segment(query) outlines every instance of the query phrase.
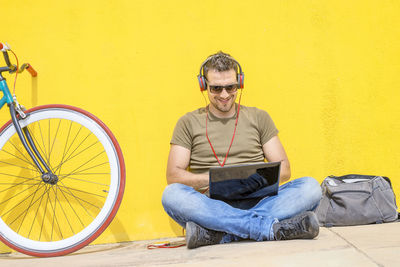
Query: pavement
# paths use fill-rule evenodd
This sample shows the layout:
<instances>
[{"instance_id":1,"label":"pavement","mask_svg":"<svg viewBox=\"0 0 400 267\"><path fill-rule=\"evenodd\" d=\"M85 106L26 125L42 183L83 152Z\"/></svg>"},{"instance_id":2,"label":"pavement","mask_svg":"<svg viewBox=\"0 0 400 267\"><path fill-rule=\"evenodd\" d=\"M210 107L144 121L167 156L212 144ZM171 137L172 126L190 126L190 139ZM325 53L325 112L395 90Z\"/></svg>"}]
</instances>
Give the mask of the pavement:
<instances>
[{"instance_id":1,"label":"pavement","mask_svg":"<svg viewBox=\"0 0 400 267\"><path fill-rule=\"evenodd\" d=\"M0 254L0 266L41 266L72 266L76 267L83 266L94 266L98 267L107 266L241 266L247 267L252 266L321 266L325 267L336 266L346 267L351 266L367 267L372 266L387 266L400 267L400 222L383 224L346 227L320 228L320 235L315 240L300 240L261 242L246 241L210 246L189 250L185 247L147 250L147 245L161 240L140 241L103 245L89 246L77 252L66 256L51 258L35 258L18 253ZM183 241L183 238L173 238L167 240L175 242Z\"/></svg>"}]
</instances>

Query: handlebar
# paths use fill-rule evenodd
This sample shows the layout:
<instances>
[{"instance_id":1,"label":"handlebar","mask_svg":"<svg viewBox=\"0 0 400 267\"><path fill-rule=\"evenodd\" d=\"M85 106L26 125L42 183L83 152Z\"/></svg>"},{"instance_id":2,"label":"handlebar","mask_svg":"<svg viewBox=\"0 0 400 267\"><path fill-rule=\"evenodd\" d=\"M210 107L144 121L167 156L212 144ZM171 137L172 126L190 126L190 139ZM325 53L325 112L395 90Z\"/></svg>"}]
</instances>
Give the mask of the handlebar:
<instances>
[{"instance_id":1,"label":"handlebar","mask_svg":"<svg viewBox=\"0 0 400 267\"><path fill-rule=\"evenodd\" d=\"M37 75L37 73L35 69L28 63L24 63L18 71L18 73L20 73L24 70L26 69L31 75L32 77L36 77Z\"/></svg>"},{"instance_id":2,"label":"handlebar","mask_svg":"<svg viewBox=\"0 0 400 267\"><path fill-rule=\"evenodd\" d=\"M11 51L11 50L8 44L4 44L0 42L0 52L1 50L3 52L3 56L7 65L7 67L5 68L0 68L1 73L2 72L5 71L9 71L9 73L12 73L16 71L19 73L23 72L25 69L30 73L32 77L36 77L37 75L37 73L35 69L28 63L24 63L19 70L17 70L17 66L12 64L11 64L8 53L7 51Z\"/></svg>"}]
</instances>

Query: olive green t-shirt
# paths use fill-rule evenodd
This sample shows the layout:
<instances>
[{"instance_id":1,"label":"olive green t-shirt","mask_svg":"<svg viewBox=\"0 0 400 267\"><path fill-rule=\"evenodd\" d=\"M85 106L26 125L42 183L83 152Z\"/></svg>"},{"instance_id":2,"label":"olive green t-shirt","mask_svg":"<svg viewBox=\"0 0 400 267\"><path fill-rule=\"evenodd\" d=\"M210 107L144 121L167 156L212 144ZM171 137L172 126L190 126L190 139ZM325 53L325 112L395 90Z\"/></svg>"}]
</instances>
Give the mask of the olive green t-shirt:
<instances>
[{"instance_id":1,"label":"olive green t-shirt","mask_svg":"<svg viewBox=\"0 0 400 267\"><path fill-rule=\"evenodd\" d=\"M239 116L236 133L225 166L233 165L264 162L264 156L262 146L279 133L268 113L255 107L240 106ZM207 172L210 167L220 166L217 161L211 148L206 136L206 108L201 108L186 114L179 119L175 127L172 138L170 143L184 147L191 151L189 170L195 173ZM233 136L236 118L236 114L230 118L218 118L209 111L207 130L210 141L221 163L223 162Z\"/></svg>"}]
</instances>

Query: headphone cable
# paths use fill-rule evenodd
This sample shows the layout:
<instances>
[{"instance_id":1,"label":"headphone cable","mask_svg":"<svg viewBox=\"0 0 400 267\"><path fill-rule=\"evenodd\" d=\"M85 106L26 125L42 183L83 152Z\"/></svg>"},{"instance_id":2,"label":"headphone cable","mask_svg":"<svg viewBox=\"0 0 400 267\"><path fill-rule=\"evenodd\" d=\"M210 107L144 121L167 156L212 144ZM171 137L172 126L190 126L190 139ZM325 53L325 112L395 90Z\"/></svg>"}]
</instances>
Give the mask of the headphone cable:
<instances>
[{"instance_id":1,"label":"headphone cable","mask_svg":"<svg viewBox=\"0 0 400 267\"><path fill-rule=\"evenodd\" d=\"M222 168L225 164L228 157L228 155L234 140L238 122L240 109L240 105L242 93L242 90L241 90L238 103L237 113L236 117L235 126L231 142L230 143L229 147L225 156L223 163L221 163L213 147L209 137L208 134L208 114L209 110L207 105L206 108L206 112L207 110L206 119L206 136L214 155L217 160L217 161ZM204 97L204 94L203 95Z\"/></svg>"}]
</instances>

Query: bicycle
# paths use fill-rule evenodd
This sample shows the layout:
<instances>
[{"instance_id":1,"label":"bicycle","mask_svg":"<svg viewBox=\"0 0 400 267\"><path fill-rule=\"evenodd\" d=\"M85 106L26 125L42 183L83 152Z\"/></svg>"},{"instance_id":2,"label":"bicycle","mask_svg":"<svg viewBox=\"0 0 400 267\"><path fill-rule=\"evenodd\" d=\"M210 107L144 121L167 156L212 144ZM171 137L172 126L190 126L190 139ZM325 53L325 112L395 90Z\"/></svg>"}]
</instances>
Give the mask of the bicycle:
<instances>
[{"instance_id":1,"label":"bicycle","mask_svg":"<svg viewBox=\"0 0 400 267\"><path fill-rule=\"evenodd\" d=\"M103 232L112 221L121 203L125 185L125 168L123 156L119 144L107 126L96 117L88 112L76 107L61 104L40 106L25 110L11 93L2 74L8 72L16 75L26 69L34 76L38 75L30 64L24 64L19 68L18 59L8 45L0 43L0 48L7 66L0 68L0 89L3 93L0 103L0 110L5 104L9 107L11 118L0 130L0 240L13 249L26 254L39 257L61 256L75 251L89 244ZM17 65L10 64L9 51L14 54Z\"/></svg>"}]
</instances>

